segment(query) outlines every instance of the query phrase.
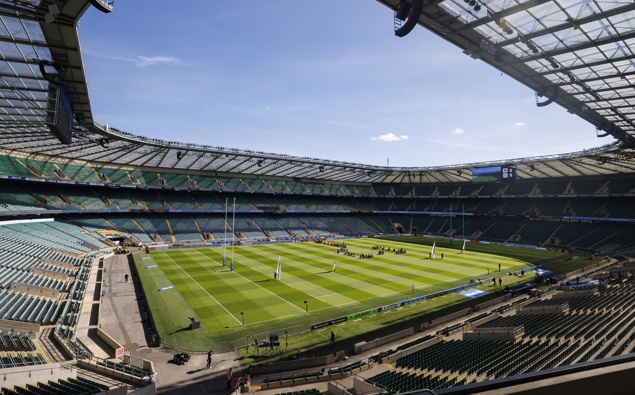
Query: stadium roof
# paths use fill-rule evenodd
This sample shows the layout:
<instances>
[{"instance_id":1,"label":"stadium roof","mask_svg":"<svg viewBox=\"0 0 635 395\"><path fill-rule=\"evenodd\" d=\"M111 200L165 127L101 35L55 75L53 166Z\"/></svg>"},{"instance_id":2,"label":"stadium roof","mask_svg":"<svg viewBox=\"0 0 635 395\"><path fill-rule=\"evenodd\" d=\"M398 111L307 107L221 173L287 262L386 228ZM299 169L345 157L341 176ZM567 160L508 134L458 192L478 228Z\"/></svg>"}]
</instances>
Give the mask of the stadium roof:
<instances>
[{"instance_id":1,"label":"stadium roof","mask_svg":"<svg viewBox=\"0 0 635 395\"><path fill-rule=\"evenodd\" d=\"M634 55L635 41L635 4L631 1L613 1L607 2L592 0L569 1L563 0L424 0L410 0L414 3L422 2L421 13L416 16L419 23L431 31L461 48L465 54L485 62L529 87L537 93L537 104L547 105L551 100L594 125L600 134L607 133L628 144L635 143L635 116L633 86L635 79ZM397 11L401 0L378 0Z\"/></svg>"},{"instance_id":2,"label":"stadium roof","mask_svg":"<svg viewBox=\"0 0 635 395\"><path fill-rule=\"evenodd\" d=\"M471 167L503 164L495 162L435 167L399 168L367 165L152 139L97 124L93 119L76 24L91 4L107 12L113 1L95 0L54 1L50 0L0 0L0 150L22 155L45 156L142 168L158 167L178 170L247 174L251 176L288 177L346 182L379 182L402 183L471 181ZM494 0L484 2L457 0L409 0L410 12L404 22L395 17L395 30L415 21L458 46L469 56L483 61L507 74L537 92L537 104L541 106L554 102L588 121L597 128L599 136L610 133L621 142L585 152L503 161L517 166L518 178L589 176L635 172L635 153L631 148L635 140L635 97L631 80L635 82L634 54L630 48L635 46L635 4L631 2L616 2L541 0L518 1ZM49 128L52 117L49 88L64 84L73 102L75 117L71 144L62 144ZM398 12L401 2L397 0L378 0Z\"/></svg>"}]
</instances>

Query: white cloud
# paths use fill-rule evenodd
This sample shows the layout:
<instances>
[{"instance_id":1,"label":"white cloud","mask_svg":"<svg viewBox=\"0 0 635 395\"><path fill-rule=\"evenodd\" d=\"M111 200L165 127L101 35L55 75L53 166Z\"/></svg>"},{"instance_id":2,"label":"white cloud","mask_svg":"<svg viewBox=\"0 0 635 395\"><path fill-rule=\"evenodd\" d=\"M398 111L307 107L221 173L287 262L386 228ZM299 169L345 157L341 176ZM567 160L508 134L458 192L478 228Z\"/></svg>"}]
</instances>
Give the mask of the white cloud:
<instances>
[{"instance_id":1,"label":"white cloud","mask_svg":"<svg viewBox=\"0 0 635 395\"><path fill-rule=\"evenodd\" d=\"M524 126L527 124L524 122L517 122L516 121L515 126L520 127Z\"/></svg>"},{"instance_id":2,"label":"white cloud","mask_svg":"<svg viewBox=\"0 0 635 395\"><path fill-rule=\"evenodd\" d=\"M150 57L142 56L138 55L135 65L142 68L159 64L164 63L180 64L182 60L172 57L166 57L162 56Z\"/></svg>"},{"instance_id":3,"label":"white cloud","mask_svg":"<svg viewBox=\"0 0 635 395\"><path fill-rule=\"evenodd\" d=\"M382 135L375 137L371 137L371 140L375 140L387 142L400 141L408 140L408 136L406 135L402 135L398 136L393 133L390 133Z\"/></svg>"},{"instance_id":4,"label":"white cloud","mask_svg":"<svg viewBox=\"0 0 635 395\"><path fill-rule=\"evenodd\" d=\"M464 134L465 132L464 130L460 128L457 128L453 130L450 132L453 134L461 135L459 134Z\"/></svg>"},{"instance_id":5,"label":"white cloud","mask_svg":"<svg viewBox=\"0 0 635 395\"><path fill-rule=\"evenodd\" d=\"M180 64L183 62L179 59L174 57L158 56L153 57L149 57L138 55L134 58L125 57L121 56L114 56L107 54L88 50L82 52L102 58L133 63L137 66L142 68L159 64L164 63Z\"/></svg>"}]
</instances>

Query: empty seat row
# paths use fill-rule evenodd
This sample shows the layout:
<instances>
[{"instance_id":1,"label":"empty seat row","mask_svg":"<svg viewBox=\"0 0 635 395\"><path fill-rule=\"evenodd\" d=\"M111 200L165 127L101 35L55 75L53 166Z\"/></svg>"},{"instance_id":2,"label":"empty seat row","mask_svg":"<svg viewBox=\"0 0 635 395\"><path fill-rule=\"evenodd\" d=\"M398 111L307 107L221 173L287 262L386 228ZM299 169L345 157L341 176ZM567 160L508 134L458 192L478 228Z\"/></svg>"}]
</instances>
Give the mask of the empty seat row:
<instances>
[{"instance_id":1,"label":"empty seat row","mask_svg":"<svg viewBox=\"0 0 635 395\"><path fill-rule=\"evenodd\" d=\"M57 381L53 381L49 380L48 383L39 382L35 385L28 384L24 386L17 386L12 389L6 388L2 388L1 393L11 395L17 394L34 395L77 395L98 394L109 390L109 387L100 383L81 377L69 378L65 380L61 379Z\"/></svg>"}]
</instances>

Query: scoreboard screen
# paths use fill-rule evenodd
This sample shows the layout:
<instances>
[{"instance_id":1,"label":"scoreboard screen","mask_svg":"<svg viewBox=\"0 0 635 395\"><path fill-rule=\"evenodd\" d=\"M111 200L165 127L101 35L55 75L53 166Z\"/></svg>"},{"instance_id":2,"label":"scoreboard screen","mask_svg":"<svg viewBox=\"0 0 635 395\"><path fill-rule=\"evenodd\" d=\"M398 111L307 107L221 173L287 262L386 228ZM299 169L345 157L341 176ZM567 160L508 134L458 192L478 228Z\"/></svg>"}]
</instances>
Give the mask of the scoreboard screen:
<instances>
[{"instance_id":1,"label":"scoreboard screen","mask_svg":"<svg viewBox=\"0 0 635 395\"><path fill-rule=\"evenodd\" d=\"M493 166L477 168L472 168L472 181L475 183L512 183L516 181L516 166L512 165L504 165L500 166Z\"/></svg>"},{"instance_id":2,"label":"scoreboard screen","mask_svg":"<svg viewBox=\"0 0 635 395\"><path fill-rule=\"evenodd\" d=\"M516 166L512 165L503 165L505 166L501 166L501 182L504 183L511 183L516 182Z\"/></svg>"},{"instance_id":3,"label":"scoreboard screen","mask_svg":"<svg viewBox=\"0 0 635 395\"><path fill-rule=\"evenodd\" d=\"M49 84L48 98L47 103L46 122L53 134L64 144L70 144L72 141L72 136L74 113L72 101L67 88L63 85L58 86L53 84Z\"/></svg>"}]
</instances>

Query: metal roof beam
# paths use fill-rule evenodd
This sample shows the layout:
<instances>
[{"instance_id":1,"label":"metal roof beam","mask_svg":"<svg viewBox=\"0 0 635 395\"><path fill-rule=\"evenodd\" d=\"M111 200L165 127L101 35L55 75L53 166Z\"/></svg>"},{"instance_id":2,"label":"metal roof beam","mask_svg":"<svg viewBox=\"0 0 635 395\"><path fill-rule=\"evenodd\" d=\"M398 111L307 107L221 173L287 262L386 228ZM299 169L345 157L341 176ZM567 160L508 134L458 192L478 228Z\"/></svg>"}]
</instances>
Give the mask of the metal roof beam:
<instances>
[{"instance_id":1,"label":"metal roof beam","mask_svg":"<svg viewBox=\"0 0 635 395\"><path fill-rule=\"evenodd\" d=\"M552 57L572 52L596 47L595 48L608 44L614 43L616 42L629 40L635 38L635 31L631 31L630 33L619 36L612 36L608 38L600 40L591 41L581 44L574 46L562 48L556 50L545 52L545 55ZM535 60L540 59L545 57L542 56L535 56L530 60ZM529 61L529 59L525 59L525 61Z\"/></svg>"},{"instance_id":2,"label":"metal roof beam","mask_svg":"<svg viewBox=\"0 0 635 395\"><path fill-rule=\"evenodd\" d=\"M588 23L594 22L614 16L635 10L635 3L626 3L626 6L619 7L600 13L594 14L575 20L575 24L581 26ZM524 39L530 40L547 34L551 34L572 28L573 26L571 21L568 21L559 25L525 34L522 35ZM519 42L517 38L505 40L498 43L497 45L502 47ZM578 47L566 49L565 52L572 50L578 49ZM596 41L595 44L590 46L598 46L603 45ZM530 57L533 61L541 56ZM550 52L548 55L555 56L555 52ZM612 41L619 41L620 37L615 40Z\"/></svg>"},{"instance_id":3,"label":"metal roof beam","mask_svg":"<svg viewBox=\"0 0 635 395\"><path fill-rule=\"evenodd\" d=\"M614 101L626 100L631 99L635 99L635 94L631 95L625 96L619 96L612 98L606 98L591 100L581 100L582 103L590 104L591 103L599 103L606 102L606 103ZM632 90L632 88L629 89Z\"/></svg>"},{"instance_id":4,"label":"metal roof beam","mask_svg":"<svg viewBox=\"0 0 635 395\"><path fill-rule=\"evenodd\" d=\"M527 10L530 8L544 4L553 1L551 0L530 0L504 9L494 14L492 13L495 17L502 18L512 15L518 12ZM494 20L488 17L486 18L482 18L470 23L466 24L464 29L459 29L457 32L467 29L472 30ZM488 14L490 13L488 9Z\"/></svg>"},{"instance_id":5,"label":"metal roof beam","mask_svg":"<svg viewBox=\"0 0 635 395\"><path fill-rule=\"evenodd\" d=\"M620 73L610 76L606 76L596 77L585 79L577 79L573 82L569 81L559 82L561 83L555 83L554 85L559 87L571 85L578 85L581 83L587 84L591 82L604 81L607 79L626 77L631 76L635 76L635 71L625 73ZM592 88L589 93L597 93ZM583 89L585 88L580 87Z\"/></svg>"},{"instance_id":6,"label":"metal roof beam","mask_svg":"<svg viewBox=\"0 0 635 395\"><path fill-rule=\"evenodd\" d=\"M594 61L596 62L580 63L579 65L566 67L565 71L572 71L604 65L609 64L613 64L619 62L631 60L635 60L635 55L628 55L626 56L613 58L608 61L606 60ZM553 69L541 73L542 75L546 75L562 73L564 71L561 69Z\"/></svg>"},{"instance_id":7,"label":"metal roof beam","mask_svg":"<svg viewBox=\"0 0 635 395\"><path fill-rule=\"evenodd\" d=\"M19 19L34 21L38 22L37 14L36 9L28 10L23 10L17 11L14 7L10 7L5 4L0 4L0 16L4 16Z\"/></svg>"}]
</instances>

